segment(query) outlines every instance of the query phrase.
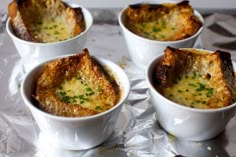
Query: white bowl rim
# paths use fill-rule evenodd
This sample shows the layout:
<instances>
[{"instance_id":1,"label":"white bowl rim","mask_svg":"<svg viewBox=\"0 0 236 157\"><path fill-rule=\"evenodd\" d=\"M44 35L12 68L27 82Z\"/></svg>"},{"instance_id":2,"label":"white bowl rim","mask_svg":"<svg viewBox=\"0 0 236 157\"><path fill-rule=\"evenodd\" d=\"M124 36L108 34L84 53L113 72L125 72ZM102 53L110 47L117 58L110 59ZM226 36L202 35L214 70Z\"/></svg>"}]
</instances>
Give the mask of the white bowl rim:
<instances>
[{"instance_id":1,"label":"white bowl rim","mask_svg":"<svg viewBox=\"0 0 236 157\"><path fill-rule=\"evenodd\" d=\"M142 37L132 32L123 24L122 17L124 12L129 6L129 5L125 7L119 12L118 18L118 22L123 30L127 32L131 35L140 40L147 41L145 42L150 42L156 44L171 44L183 42L191 39L196 37L203 31L204 27L204 19L200 13L201 12L199 12L195 9L194 8L194 13L199 19L202 23L202 25L198 31L193 35L189 37L179 40L173 41L162 41L154 40ZM149 3L151 4L154 2ZM174 3L176 2L171 2ZM159 4L161 3L156 3Z\"/></svg>"},{"instance_id":2,"label":"white bowl rim","mask_svg":"<svg viewBox=\"0 0 236 157\"><path fill-rule=\"evenodd\" d=\"M18 41L19 42L24 43L28 45L41 46L47 46L51 45L62 44L70 41L80 37L82 36L89 31L93 24L93 19L92 15L89 10L84 7L83 6L71 3L67 3L72 7L78 7L82 8L82 10L83 14L87 14L89 16L86 18L85 16L86 29L84 31L77 35L73 37L66 40L54 42L44 43L35 42L24 40L14 35L13 31L12 33L12 28L9 27L12 27L10 23L10 16L8 19L6 23L6 30L7 32L13 39ZM89 19L88 21L86 20L88 18ZM87 25L88 24L90 25Z\"/></svg>"},{"instance_id":3,"label":"white bowl rim","mask_svg":"<svg viewBox=\"0 0 236 157\"><path fill-rule=\"evenodd\" d=\"M107 59L101 57L95 56L92 55L92 57L99 61L97 62L101 62L105 63L104 67L105 66L108 64L110 64L113 66L115 66L115 69L119 69L119 71L121 71L123 76L126 77L123 79L127 81L127 86L123 87L122 85L122 88L126 88L128 90L123 90L122 96L117 104L111 108L105 111L94 115L81 117L69 117L57 116L43 111L37 107L29 100L25 94L24 89L26 82L27 79L26 78L32 73L36 72L35 69L39 70L45 63L52 61L56 59L66 57L76 55L74 54L66 54L68 55L63 55L55 57L49 60L43 62L39 64L29 71L24 77L21 83L21 90L20 88L21 95L24 101L27 101L25 102L24 102L29 108L38 113L49 118L58 120L67 121L81 121L93 119L104 116L105 115L111 112L123 104L128 96L130 91L130 84L129 79L124 70L119 66L115 63ZM108 68L110 67L108 66L107 66Z\"/></svg>"},{"instance_id":4,"label":"white bowl rim","mask_svg":"<svg viewBox=\"0 0 236 157\"><path fill-rule=\"evenodd\" d=\"M172 101L169 99L165 97L156 90L153 86L150 80L149 75L151 71L153 68L154 64L156 64L157 60L159 60L164 54L155 58L150 62L145 71L145 79L148 85L150 90L151 90L157 95L164 101L168 102L168 104L176 108L182 109L187 111L205 113L221 112L235 107L236 106L236 102L228 106L214 109L206 109L192 108L182 105L175 103L177 102ZM189 48L183 48L181 49L189 50L193 49L213 53L212 51L207 50L203 49ZM234 67L236 67L236 62L234 61L232 61L233 67ZM234 72L236 69L234 68Z\"/></svg>"}]
</instances>

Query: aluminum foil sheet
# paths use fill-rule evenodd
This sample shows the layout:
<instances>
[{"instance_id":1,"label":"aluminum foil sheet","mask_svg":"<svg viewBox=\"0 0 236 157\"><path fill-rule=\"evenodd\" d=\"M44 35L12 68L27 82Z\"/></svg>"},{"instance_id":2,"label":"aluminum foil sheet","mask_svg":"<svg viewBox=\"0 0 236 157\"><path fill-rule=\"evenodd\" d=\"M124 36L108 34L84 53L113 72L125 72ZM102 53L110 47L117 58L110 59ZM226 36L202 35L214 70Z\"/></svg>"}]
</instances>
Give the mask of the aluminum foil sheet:
<instances>
[{"instance_id":1,"label":"aluminum foil sheet","mask_svg":"<svg viewBox=\"0 0 236 157\"><path fill-rule=\"evenodd\" d=\"M24 104L19 91L21 81L25 73L23 69L23 64L11 40L5 30L6 13L0 12L0 81L1 85L0 96L0 157L96 157L176 157L180 155L188 157L236 157L236 121L235 117L231 120L222 134L211 140L200 142L193 142L180 140L164 131L159 125L153 108L150 101L149 90L144 78L144 71L136 67L129 59L128 51L125 42L118 25L110 24L95 23L88 35L89 39L86 46L92 55L100 56L111 60L123 67L129 77L131 85L131 91L127 101L123 107L114 131L110 138L98 147L89 150L81 151L70 151L57 148L49 144L40 131L29 110ZM205 18L205 29L194 47L212 50L219 49L232 52L232 58L236 60L236 19L229 15L215 14Z\"/></svg>"}]
</instances>

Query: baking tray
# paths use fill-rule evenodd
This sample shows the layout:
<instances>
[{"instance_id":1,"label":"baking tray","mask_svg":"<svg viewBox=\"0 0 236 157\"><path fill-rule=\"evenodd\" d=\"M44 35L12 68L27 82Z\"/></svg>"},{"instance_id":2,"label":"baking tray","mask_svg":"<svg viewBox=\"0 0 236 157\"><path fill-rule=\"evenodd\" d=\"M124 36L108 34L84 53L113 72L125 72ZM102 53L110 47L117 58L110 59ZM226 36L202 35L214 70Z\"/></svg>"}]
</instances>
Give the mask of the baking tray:
<instances>
[{"instance_id":1,"label":"baking tray","mask_svg":"<svg viewBox=\"0 0 236 157\"><path fill-rule=\"evenodd\" d=\"M98 147L89 150L81 151L70 151L56 148L49 144L39 130L29 110L24 104L19 92L20 83L25 74L22 61L11 40L6 33L5 28L6 13L0 12L0 84L1 82L0 98L0 157L91 157L109 157L173 157L180 154L189 157L236 157L236 122L235 117L231 119L226 128L220 135L211 140L200 142L191 142L178 139L164 131L159 125L153 108L150 102L149 90L144 78L145 74L143 70L139 69L130 61L125 41L118 25L105 23L94 24L88 35L88 40L86 46L92 55L103 57L113 61L124 68L130 80L131 86L131 91L127 101L123 107L114 131L110 138ZM195 45L196 48L205 48L210 50L221 49L232 52L232 60L236 59L236 50L230 43L236 39L235 36L236 21L233 16L220 14L214 14L205 18L205 29Z\"/></svg>"}]
</instances>

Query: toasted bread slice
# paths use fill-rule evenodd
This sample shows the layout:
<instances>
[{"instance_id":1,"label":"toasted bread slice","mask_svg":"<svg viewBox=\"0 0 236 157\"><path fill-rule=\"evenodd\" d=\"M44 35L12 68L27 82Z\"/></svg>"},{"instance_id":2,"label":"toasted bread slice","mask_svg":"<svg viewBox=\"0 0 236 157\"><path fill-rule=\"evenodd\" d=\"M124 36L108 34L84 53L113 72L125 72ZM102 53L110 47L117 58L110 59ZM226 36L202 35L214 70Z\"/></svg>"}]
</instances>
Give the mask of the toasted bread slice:
<instances>
[{"instance_id":1,"label":"toasted bread slice","mask_svg":"<svg viewBox=\"0 0 236 157\"><path fill-rule=\"evenodd\" d=\"M194 11L187 1L183 1L182 3L164 3L160 5L156 4L140 4L130 5L126 12L126 18L125 22L128 29L138 35L147 38L154 40L165 41L172 41L184 39L191 36L197 32L200 28L202 26L202 22L195 16Z\"/></svg>"},{"instance_id":2,"label":"toasted bread slice","mask_svg":"<svg viewBox=\"0 0 236 157\"><path fill-rule=\"evenodd\" d=\"M65 40L73 37L79 34L85 30L85 23L83 14L81 8L72 8L67 5L60 0L13 0L8 7L8 12L11 20L11 24L15 35L24 40L43 43L53 42Z\"/></svg>"},{"instance_id":3,"label":"toasted bread slice","mask_svg":"<svg viewBox=\"0 0 236 157\"><path fill-rule=\"evenodd\" d=\"M111 73L109 73L109 69L105 69L97 63L95 59L91 58L87 49L85 49L82 53L72 56L55 60L46 64L44 68L42 73L37 80L35 93L35 97L38 102L39 108L46 112L50 113L54 115L69 117L79 117L93 115L107 110L114 106L119 101L120 93L119 87L113 77Z\"/></svg>"},{"instance_id":4,"label":"toasted bread slice","mask_svg":"<svg viewBox=\"0 0 236 157\"><path fill-rule=\"evenodd\" d=\"M204 51L189 49L182 50L174 48L167 47L165 51L165 55L157 65L155 71L154 78L156 85L157 89L167 97L181 104L192 107L201 108L218 108L227 106L233 103L236 99L235 94L236 90L236 86L235 73L234 74L230 53L224 52L219 50L213 53L211 53Z\"/></svg>"}]
</instances>

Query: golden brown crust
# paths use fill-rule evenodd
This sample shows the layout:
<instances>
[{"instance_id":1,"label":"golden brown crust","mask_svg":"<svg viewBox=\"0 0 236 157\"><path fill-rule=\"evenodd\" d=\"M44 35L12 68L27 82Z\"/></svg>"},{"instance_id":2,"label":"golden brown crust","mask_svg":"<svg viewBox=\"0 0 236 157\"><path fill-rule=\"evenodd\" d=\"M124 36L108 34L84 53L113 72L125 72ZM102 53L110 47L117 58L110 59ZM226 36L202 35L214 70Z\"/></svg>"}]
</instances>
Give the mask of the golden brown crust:
<instances>
[{"instance_id":1,"label":"golden brown crust","mask_svg":"<svg viewBox=\"0 0 236 157\"><path fill-rule=\"evenodd\" d=\"M42 73L37 80L35 94L35 98L37 99L39 108L46 112L56 115L60 116L73 117L79 117L93 115L107 110L114 106L118 102L120 93L119 88L114 79L109 75L107 73L96 61L89 56L89 53L86 48L82 53L72 56L60 59L47 63L44 68ZM60 94L58 96L58 90L65 82L69 82L74 79L78 79L80 76L80 80L84 85L76 84L75 90L84 90L86 85L86 89L91 89L90 94L86 93L74 94L71 98L76 96L81 97L84 101L71 102L73 101L64 101ZM100 89L96 90L98 86ZM87 104L87 106L84 105Z\"/></svg>"},{"instance_id":2,"label":"golden brown crust","mask_svg":"<svg viewBox=\"0 0 236 157\"><path fill-rule=\"evenodd\" d=\"M213 94L207 103L208 108L217 108L227 106L233 103L236 99L235 95L236 89L236 82L232 64L231 57L230 53L225 52L221 51L217 51L213 53L194 53L190 51L177 49L176 48L166 47L165 54L161 61L157 64L154 75L154 79L157 87L159 91L164 88L172 86L176 78L184 74L189 72L193 72L205 78L209 79L210 86L214 88L214 92Z\"/></svg>"},{"instance_id":3,"label":"golden brown crust","mask_svg":"<svg viewBox=\"0 0 236 157\"><path fill-rule=\"evenodd\" d=\"M172 41L184 39L191 36L197 32L200 28L202 26L202 22L194 15L194 11L187 1L183 1L185 2L175 4L171 3L164 3L160 5L156 4L142 4L130 5L128 9L126 10L125 15L126 13L126 18L125 22L128 29L129 29L136 34L147 38L159 40L164 41ZM172 31L174 35L171 35L168 37L163 38L159 37L157 39L150 36L144 35L147 34L135 26L136 23L148 22L152 22L163 22L172 25L170 29L166 32ZM164 33L163 36L165 35Z\"/></svg>"},{"instance_id":4,"label":"golden brown crust","mask_svg":"<svg viewBox=\"0 0 236 157\"><path fill-rule=\"evenodd\" d=\"M46 36L40 37L36 36L37 32L34 31L39 31L36 26L39 22L45 21L45 19L56 22L56 20L60 19L60 22L67 25L65 33L69 33L65 37L69 38L73 37L79 34L85 30L85 23L83 14L81 8L77 8L73 9L66 4L60 0L13 0L8 6L8 10L9 16L11 20L11 24L15 35L24 40L36 42L48 42L61 41L57 38L48 40Z\"/></svg>"}]
</instances>

